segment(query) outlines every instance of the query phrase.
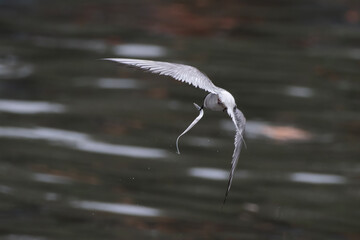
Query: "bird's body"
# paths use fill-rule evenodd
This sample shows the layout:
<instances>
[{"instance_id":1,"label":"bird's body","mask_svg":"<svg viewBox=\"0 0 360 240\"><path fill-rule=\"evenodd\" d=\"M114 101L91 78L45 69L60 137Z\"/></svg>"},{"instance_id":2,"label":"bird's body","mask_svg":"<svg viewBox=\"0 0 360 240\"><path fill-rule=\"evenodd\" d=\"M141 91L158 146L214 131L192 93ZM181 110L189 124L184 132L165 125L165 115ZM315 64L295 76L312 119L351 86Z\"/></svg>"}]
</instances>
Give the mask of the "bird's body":
<instances>
[{"instance_id":1,"label":"bird's body","mask_svg":"<svg viewBox=\"0 0 360 240\"><path fill-rule=\"evenodd\" d=\"M210 110L215 111L224 111L225 107L226 108L224 104L222 104L222 102L219 97L218 94L209 93L205 98L204 101L204 107Z\"/></svg>"},{"instance_id":2,"label":"bird's body","mask_svg":"<svg viewBox=\"0 0 360 240\"><path fill-rule=\"evenodd\" d=\"M236 131L234 144L236 145L232 156L231 169L229 176L228 186L225 195L224 204L230 189L234 173L240 153L243 141L243 135L245 128L246 120L241 111L237 108L234 97L227 91L214 85L208 77L197 69L191 66L180 64L156 61L121 58L107 58L103 60L114 61L118 63L138 68L162 75L169 76L179 81L185 82L189 84L209 92L209 94L205 97L203 105L200 107L196 104L194 104L199 111L199 115L182 134L180 134L176 141L177 151L179 154L178 142L179 138L191 129L201 119L204 114L203 108L204 108L214 111L226 111L231 118L235 126Z\"/></svg>"}]
</instances>

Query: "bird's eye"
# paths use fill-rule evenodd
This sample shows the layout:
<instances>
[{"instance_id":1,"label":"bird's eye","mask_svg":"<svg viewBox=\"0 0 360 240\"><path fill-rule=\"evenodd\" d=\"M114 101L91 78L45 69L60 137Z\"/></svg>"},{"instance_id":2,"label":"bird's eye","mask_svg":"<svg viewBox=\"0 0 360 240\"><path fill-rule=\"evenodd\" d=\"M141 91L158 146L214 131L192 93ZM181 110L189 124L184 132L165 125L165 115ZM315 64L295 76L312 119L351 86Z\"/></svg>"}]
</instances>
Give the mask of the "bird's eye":
<instances>
[{"instance_id":1,"label":"bird's eye","mask_svg":"<svg viewBox=\"0 0 360 240\"><path fill-rule=\"evenodd\" d=\"M234 112L237 108L237 106L236 106L233 108Z\"/></svg>"}]
</instances>

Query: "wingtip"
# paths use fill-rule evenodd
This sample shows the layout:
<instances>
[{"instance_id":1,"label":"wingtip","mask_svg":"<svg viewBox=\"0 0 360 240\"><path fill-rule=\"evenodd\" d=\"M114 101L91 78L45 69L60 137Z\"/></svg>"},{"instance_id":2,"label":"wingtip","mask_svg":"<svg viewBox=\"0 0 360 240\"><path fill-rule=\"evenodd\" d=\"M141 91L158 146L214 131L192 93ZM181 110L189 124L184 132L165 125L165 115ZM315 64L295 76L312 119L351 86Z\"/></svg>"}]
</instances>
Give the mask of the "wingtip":
<instances>
[{"instance_id":1,"label":"wingtip","mask_svg":"<svg viewBox=\"0 0 360 240\"><path fill-rule=\"evenodd\" d=\"M233 173L234 172L230 171L228 183L227 188L225 194L224 200L223 201L223 205L225 204L228 197L228 195L230 191L233 177Z\"/></svg>"},{"instance_id":2,"label":"wingtip","mask_svg":"<svg viewBox=\"0 0 360 240\"><path fill-rule=\"evenodd\" d=\"M101 58L97 60L110 61L116 61L115 58Z\"/></svg>"},{"instance_id":3,"label":"wingtip","mask_svg":"<svg viewBox=\"0 0 360 240\"><path fill-rule=\"evenodd\" d=\"M176 152L179 156L180 155L179 144L178 145L179 139L181 135L177 137L179 138L176 139Z\"/></svg>"},{"instance_id":4,"label":"wingtip","mask_svg":"<svg viewBox=\"0 0 360 240\"><path fill-rule=\"evenodd\" d=\"M229 191L227 188L227 191L226 191L224 199L222 205L224 206L226 202L228 195Z\"/></svg>"}]
</instances>

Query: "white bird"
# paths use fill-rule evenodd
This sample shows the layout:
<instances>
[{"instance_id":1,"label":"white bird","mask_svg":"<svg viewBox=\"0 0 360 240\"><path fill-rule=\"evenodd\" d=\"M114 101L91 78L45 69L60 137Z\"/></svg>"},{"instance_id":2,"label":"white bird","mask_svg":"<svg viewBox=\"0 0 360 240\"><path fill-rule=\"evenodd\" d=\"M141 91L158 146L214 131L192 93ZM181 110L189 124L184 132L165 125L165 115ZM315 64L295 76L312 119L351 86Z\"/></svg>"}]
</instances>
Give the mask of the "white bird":
<instances>
[{"instance_id":1,"label":"white bird","mask_svg":"<svg viewBox=\"0 0 360 240\"><path fill-rule=\"evenodd\" d=\"M209 92L209 94L205 97L203 105L200 107L194 103L195 106L200 112L198 116L181 135L180 134L176 141L177 152L180 154L178 146L178 139L187 132L202 118L204 113L203 108L206 108L215 111L226 111L231 118L235 126L236 131L234 144L235 148L232 156L231 167L228 183L223 204L226 200L231 187L235 169L237 165L243 141L244 141L243 136L245 128L246 120L242 112L237 108L234 97L227 91L214 85L210 79L196 68L188 65L173 63L147 60L120 58L106 58L102 60L114 61L115 62L144 70L161 75L169 76L179 81L184 82Z\"/></svg>"}]
</instances>

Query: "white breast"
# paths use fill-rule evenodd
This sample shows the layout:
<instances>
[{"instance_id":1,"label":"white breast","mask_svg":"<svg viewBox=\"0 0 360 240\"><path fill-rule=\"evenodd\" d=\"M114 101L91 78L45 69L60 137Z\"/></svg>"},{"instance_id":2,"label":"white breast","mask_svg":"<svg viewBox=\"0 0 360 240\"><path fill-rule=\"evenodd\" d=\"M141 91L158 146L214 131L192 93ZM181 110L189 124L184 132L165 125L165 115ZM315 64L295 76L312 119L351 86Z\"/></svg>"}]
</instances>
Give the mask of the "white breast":
<instances>
[{"instance_id":1,"label":"white breast","mask_svg":"<svg viewBox=\"0 0 360 240\"><path fill-rule=\"evenodd\" d=\"M211 93L207 95L204 101L204 107L211 110L216 111L222 111L226 108L225 107L223 104L219 104L219 99L217 94L216 94Z\"/></svg>"}]
</instances>

